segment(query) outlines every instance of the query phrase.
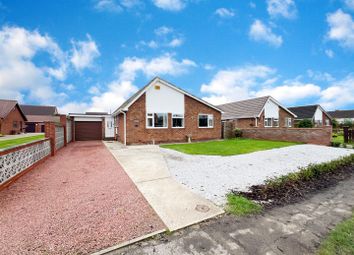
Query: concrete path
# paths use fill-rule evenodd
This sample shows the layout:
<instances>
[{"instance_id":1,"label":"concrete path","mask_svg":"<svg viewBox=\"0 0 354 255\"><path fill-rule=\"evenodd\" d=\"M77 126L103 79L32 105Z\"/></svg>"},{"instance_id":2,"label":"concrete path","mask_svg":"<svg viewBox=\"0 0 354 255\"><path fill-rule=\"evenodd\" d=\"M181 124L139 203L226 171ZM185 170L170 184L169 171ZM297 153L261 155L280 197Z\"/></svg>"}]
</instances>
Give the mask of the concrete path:
<instances>
[{"instance_id":1,"label":"concrete path","mask_svg":"<svg viewBox=\"0 0 354 255\"><path fill-rule=\"evenodd\" d=\"M0 141L9 140L20 138L28 137L33 136L35 136L40 135L45 133L25 133L23 134L11 135L7 135L0 137Z\"/></svg>"},{"instance_id":2,"label":"concrete path","mask_svg":"<svg viewBox=\"0 0 354 255\"><path fill-rule=\"evenodd\" d=\"M114 142L105 142L106 145L114 156L123 167L126 172L171 232L173 231L216 216L224 212L223 210L204 198L195 194L172 178L158 146L147 145L141 146L133 146L123 147L120 143Z\"/></svg>"},{"instance_id":3,"label":"concrete path","mask_svg":"<svg viewBox=\"0 0 354 255\"><path fill-rule=\"evenodd\" d=\"M109 255L124 254L132 255L137 254L161 255L206 254L248 254L252 255L263 254L285 254L289 255L312 254L316 251L321 241L335 225L350 216L354 207L354 176L349 179L340 183L336 186L315 195L307 200L300 203L274 209L261 216L257 216L242 218L237 218L229 215L225 215L219 218L203 224L193 226L158 239L142 242L111 253Z\"/></svg>"}]
</instances>

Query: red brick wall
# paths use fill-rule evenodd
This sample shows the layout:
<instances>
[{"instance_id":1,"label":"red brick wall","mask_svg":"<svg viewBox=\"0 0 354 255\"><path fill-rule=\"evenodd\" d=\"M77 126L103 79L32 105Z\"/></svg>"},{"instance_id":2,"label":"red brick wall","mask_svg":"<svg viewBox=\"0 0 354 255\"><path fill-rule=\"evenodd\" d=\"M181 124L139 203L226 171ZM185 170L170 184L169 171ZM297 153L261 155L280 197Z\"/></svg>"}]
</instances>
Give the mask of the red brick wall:
<instances>
[{"instance_id":1,"label":"red brick wall","mask_svg":"<svg viewBox=\"0 0 354 255\"><path fill-rule=\"evenodd\" d=\"M283 141L289 141L306 143L322 145L329 145L331 141L332 130L331 126L326 128L261 128L243 129L243 137L247 138L258 139L272 140Z\"/></svg>"},{"instance_id":2,"label":"red brick wall","mask_svg":"<svg viewBox=\"0 0 354 255\"><path fill-rule=\"evenodd\" d=\"M17 106L7 115L7 116L1 123L1 128L0 133L6 135L12 134L12 130L13 131L17 134L17 133L21 133L24 127L25 123L23 118ZM17 128L13 128L13 122L16 121L17 121Z\"/></svg>"},{"instance_id":3,"label":"red brick wall","mask_svg":"<svg viewBox=\"0 0 354 255\"><path fill-rule=\"evenodd\" d=\"M187 140L186 136L191 134L192 141L200 140L217 139L221 139L221 113L198 101L185 95L185 105L184 128L172 128L172 114L168 113L168 128L152 129L146 128L146 122L145 93L140 98L129 107L129 111L127 113L127 144L151 143L154 141L155 143L170 142L186 142ZM214 128L198 128L198 113L209 114L214 114ZM120 142L124 142L124 125L123 114L118 115L118 139Z\"/></svg>"}]
</instances>

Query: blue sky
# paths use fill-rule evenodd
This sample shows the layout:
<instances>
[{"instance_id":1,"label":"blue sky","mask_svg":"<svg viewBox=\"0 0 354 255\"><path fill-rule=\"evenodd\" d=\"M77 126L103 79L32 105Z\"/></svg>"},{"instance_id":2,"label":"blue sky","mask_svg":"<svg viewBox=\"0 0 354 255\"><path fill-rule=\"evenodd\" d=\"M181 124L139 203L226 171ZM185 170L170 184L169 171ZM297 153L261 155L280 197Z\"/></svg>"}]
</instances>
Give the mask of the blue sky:
<instances>
[{"instance_id":1,"label":"blue sky","mask_svg":"<svg viewBox=\"0 0 354 255\"><path fill-rule=\"evenodd\" d=\"M107 111L113 110L132 94L155 76L159 76L212 103L217 104L263 95L271 95L287 106L320 103L327 109L354 109L354 0L287 0L243 1L179 0L122 0L60 1L0 0L0 98L14 98L23 103L38 104L56 104L62 112Z\"/></svg>"}]
</instances>

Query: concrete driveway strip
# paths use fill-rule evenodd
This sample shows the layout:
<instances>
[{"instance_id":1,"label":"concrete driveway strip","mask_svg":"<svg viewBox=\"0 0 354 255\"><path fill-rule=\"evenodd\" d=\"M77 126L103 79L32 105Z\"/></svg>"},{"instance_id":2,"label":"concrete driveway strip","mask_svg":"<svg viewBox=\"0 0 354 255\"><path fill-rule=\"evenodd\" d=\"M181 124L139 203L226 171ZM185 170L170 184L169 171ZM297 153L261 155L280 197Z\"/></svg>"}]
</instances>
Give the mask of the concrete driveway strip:
<instances>
[{"instance_id":1,"label":"concrete driveway strip","mask_svg":"<svg viewBox=\"0 0 354 255\"><path fill-rule=\"evenodd\" d=\"M160 217L171 232L216 216L223 213L223 210L208 200L194 193L187 188L180 184L171 176L166 163L162 155L158 146L149 145L133 146L124 147L120 144L116 142L105 142L106 145L114 156L123 167L126 172L155 211Z\"/></svg>"}]
</instances>

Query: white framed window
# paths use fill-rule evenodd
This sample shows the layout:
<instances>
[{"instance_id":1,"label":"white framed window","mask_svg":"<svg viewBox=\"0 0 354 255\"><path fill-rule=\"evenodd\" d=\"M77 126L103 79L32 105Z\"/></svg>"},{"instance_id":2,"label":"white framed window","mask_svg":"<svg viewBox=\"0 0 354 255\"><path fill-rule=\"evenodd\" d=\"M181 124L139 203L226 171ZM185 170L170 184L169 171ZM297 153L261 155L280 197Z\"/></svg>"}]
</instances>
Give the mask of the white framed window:
<instances>
[{"instance_id":1,"label":"white framed window","mask_svg":"<svg viewBox=\"0 0 354 255\"><path fill-rule=\"evenodd\" d=\"M326 126L330 126L330 120L328 119L325 120Z\"/></svg>"},{"instance_id":2,"label":"white framed window","mask_svg":"<svg viewBox=\"0 0 354 255\"><path fill-rule=\"evenodd\" d=\"M285 126L288 127L292 127L292 119L288 117L286 118L285 119Z\"/></svg>"},{"instance_id":3,"label":"white framed window","mask_svg":"<svg viewBox=\"0 0 354 255\"><path fill-rule=\"evenodd\" d=\"M172 114L172 128L184 128L184 115L182 114Z\"/></svg>"},{"instance_id":4,"label":"white framed window","mask_svg":"<svg viewBox=\"0 0 354 255\"><path fill-rule=\"evenodd\" d=\"M264 121L264 126L267 127L272 127L272 118L265 118Z\"/></svg>"},{"instance_id":5,"label":"white framed window","mask_svg":"<svg viewBox=\"0 0 354 255\"><path fill-rule=\"evenodd\" d=\"M199 128L213 128L213 122L214 124L213 115L211 114L199 114L198 117L198 124Z\"/></svg>"},{"instance_id":6,"label":"white framed window","mask_svg":"<svg viewBox=\"0 0 354 255\"><path fill-rule=\"evenodd\" d=\"M273 118L273 127L279 127L279 120L277 118Z\"/></svg>"},{"instance_id":7,"label":"white framed window","mask_svg":"<svg viewBox=\"0 0 354 255\"><path fill-rule=\"evenodd\" d=\"M168 114L166 113L147 113L146 123L146 127L149 128L167 128L168 126Z\"/></svg>"}]
</instances>

